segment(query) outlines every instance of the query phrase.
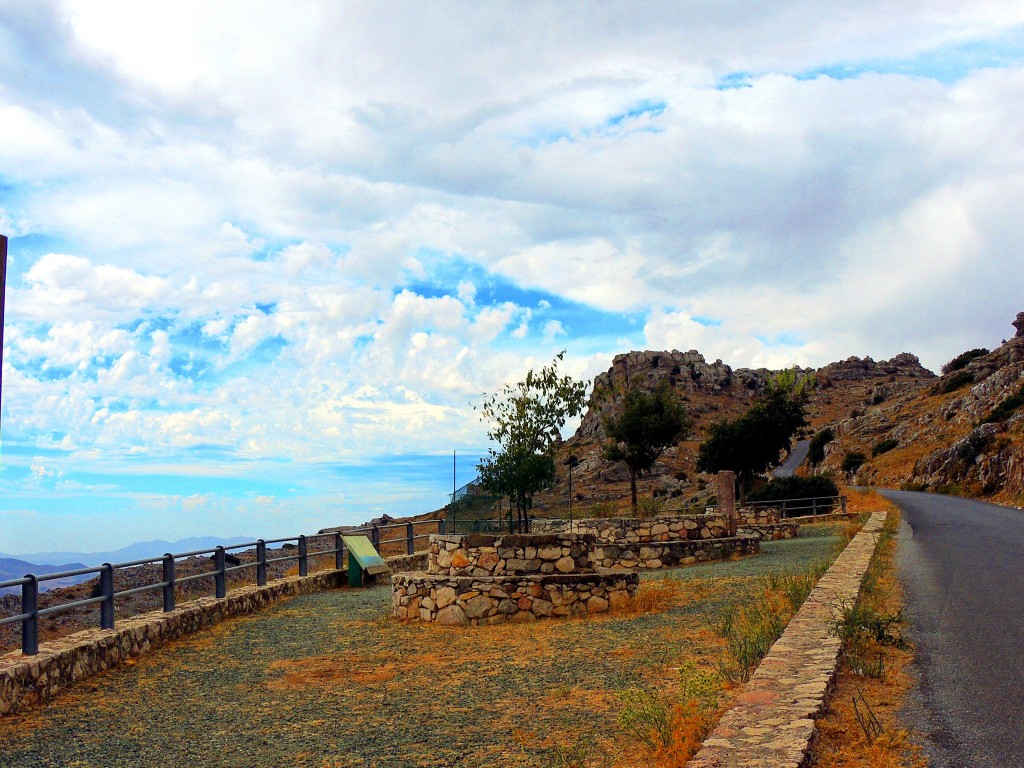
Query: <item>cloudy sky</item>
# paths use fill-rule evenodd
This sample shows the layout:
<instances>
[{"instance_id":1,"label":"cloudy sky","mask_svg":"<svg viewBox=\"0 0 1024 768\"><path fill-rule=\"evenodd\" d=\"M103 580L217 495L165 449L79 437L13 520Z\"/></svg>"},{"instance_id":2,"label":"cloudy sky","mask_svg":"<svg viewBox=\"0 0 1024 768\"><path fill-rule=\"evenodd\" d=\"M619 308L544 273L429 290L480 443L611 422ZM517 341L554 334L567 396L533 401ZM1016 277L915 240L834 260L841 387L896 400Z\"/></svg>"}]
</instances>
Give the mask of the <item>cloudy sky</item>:
<instances>
[{"instance_id":1,"label":"cloudy sky","mask_svg":"<svg viewBox=\"0 0 1024 768\"><path fill-rule=\"evenodd\" d=\"M910 350L933 370L965 348L999 345L1024 302L1024 5L996 2L792 2L498 3L185 2L0 0L0 232L10 237L3 366L0 552L109 548L137 540L201 534L274 536L439 507L452 483L452 451L459 452L457 481L466 482L487 440L471 404L567 348L566 370L589 379L630 348L697 350L735 366L819 365L852 355L886 358Z\"/></svg>"}]
</instances>

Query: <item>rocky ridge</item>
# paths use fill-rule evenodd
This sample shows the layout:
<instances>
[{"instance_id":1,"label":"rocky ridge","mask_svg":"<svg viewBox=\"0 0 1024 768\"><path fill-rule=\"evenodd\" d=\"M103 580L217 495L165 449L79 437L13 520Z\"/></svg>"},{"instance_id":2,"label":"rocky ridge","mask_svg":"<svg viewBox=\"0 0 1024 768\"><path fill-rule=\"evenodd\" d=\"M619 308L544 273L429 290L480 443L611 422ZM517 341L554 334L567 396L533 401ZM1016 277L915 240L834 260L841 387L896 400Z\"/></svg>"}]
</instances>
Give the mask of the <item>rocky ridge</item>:
<instances>
[{"instance_id":1,"label":"rocky ridge","mask_svg":"<svg viewBox=\"0 0 1024 768\"><path fill-rule=\"evenodd\" d=\"M1024 389L1024 313L1019 313L1013 323L1017 333L995 350L975 358L962 367L944 374L923 388L898 390L834 423L837 440L826 447L826 467L839 471L845 453L858 450L870 458L855 475L858 482L894 487L915 487L1016 502L1024 493L1024 407L995 418L994 409ZM872 456L887 440L897 447Z\"/></svg>"},{"instance_id":2,"label":"rocky ridge","mask_svg":"<svg viewBox=\"0 0 1024 768\"><path fill-rule=\"evenodd\" d=\"M701 503L707 481L696 472L696 451L709 426L722 418L733 418L746 411L775 370L731 367L719 359L709 363L699 351L660 351L646 350L617 355L608 370L594 378L590 404L576 433L559 447L559 477L554 488L535 499L539 515L567 506L568 480L565 464L570 455L577 461L573 471L573 498L584 510L595 506L623 506L628 473L625 465L605 461L601 451L605 438L603 423L616 408L625 390L638 386L652 391L664 383L674 389L695 421L692 436L666 452L639 484L640 494L670 500L672 504ZM796 368L797 376L815 375L818 384L811 397L809 416L816 422L831 423L875 402L885 401L905 391L917 391L934 381L936 375L923 367L917 357L905 352L889 360L853 357L817 369ZM592 510L610 514L608 509Z\"/></svg>"}]
</instances>

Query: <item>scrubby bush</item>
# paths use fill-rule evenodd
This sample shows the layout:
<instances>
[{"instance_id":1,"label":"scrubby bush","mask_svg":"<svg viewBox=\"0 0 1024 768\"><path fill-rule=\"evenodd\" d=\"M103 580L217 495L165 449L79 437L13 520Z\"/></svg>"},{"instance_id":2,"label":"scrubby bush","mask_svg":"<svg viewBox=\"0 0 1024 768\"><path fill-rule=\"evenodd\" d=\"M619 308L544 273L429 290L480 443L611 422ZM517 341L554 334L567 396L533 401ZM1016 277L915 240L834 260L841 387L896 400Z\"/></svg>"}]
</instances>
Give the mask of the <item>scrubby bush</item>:
<instances>
[{"instance_id":1,"label":"scrubby bush","mask_svg":"<svg viewBox=\"0 0 1024 768\"><path fill-rule=\"evenodd\" d=\"M989 354L990 350L983 348L977 348L962 353L951 360L941 367L942 374L948 374L966 367L971 361L979 357Z\"/></svg>"},{"instance_id":2,"label":"scrubby bush","mask_svg":"<svg viewBox=\"0 0 1024 768\"><path fill-rule=\"evenodd\" d=\"M854 451L850 451L845 454L841 467L844 472L851 473L855 473L867 460L865 453Z\"/></svg>"},{"instance_id":3,"label":"scrubby bush","mask_svg":"<svg viewBox=\"0 0 1024 768\"><path fill-rule=\"evenodd\" d=\"M1004 421L1024 404L1024 384L1018 390L999 403L983 421L982 423L988 423Z\"/></svg>"},{"instance_id":4,"label":"scrubby bush","mask_svg":"<svg viewBox=\"0 0 1024 768\"><path fill-rule=\"evenodd\" d=\"M816 433L812 438L809 445L808 454L808 460L813 464L820 464L824 459L824 447L835 438L832 428L826 428Z\"/></svg>"},{"instance_id":5,"label":"scrubby bush","mask_svg":"<svg viewBox=\"0 0 1024 768\"><path fill-rule=\"evenodd\" d=\"M820 497L830 497L839 495L839 490L832 476L827 474L820 474L807 477L801 477L797 476L774 478L764 486L749 493L747 497L748 501L780 501L786 499L798 499Z\"/></svg>"},{"instance_id":6,"label":"scrubby bush","mask_svg":"<svg viewBox=\"0 0 1024 768\"><path fill-rule=\"evenodd\" d=\"M957 455L961 462L965 464L971 464L994 440L994 435L977 429L962 440L957 448Z\"/></svg>"},{"instance_id":7,"label":"scrubby bush","mask_svg":"<svg viewBox=\"0 0 1024 768\"><path fill-rule=\"evenodd\" d=\"M884 440L883 440L873 446L872 451L872 456L876 457L887 452L892 450L900 445L897 439L889 438Z\"/></svg>"},{"instance_id":8,"label":"scrubby bush","mask_svg":"<svg viewBox=\"0 0 1024 768\"><path fill-rule=\"evenodd\" d=\"M970 373L966 371L958 371L943 383L940 390L941 394L947 394L961 388L974 382L974 376Z\"/></svg>"}]
</instances>

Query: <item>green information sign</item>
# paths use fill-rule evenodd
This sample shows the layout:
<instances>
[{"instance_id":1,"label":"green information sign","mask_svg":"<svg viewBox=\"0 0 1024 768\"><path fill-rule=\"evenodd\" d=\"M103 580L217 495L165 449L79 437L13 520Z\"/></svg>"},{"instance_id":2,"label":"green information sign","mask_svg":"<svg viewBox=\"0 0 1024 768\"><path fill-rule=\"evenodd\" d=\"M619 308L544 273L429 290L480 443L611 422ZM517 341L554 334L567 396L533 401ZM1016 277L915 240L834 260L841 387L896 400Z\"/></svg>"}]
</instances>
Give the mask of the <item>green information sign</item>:
<instances>
[{"instance_id":1,"label":"green information sign","mask_svg":"<svg viewBox=\"0 0 1024 768\"><path fill-rule=\"evenodd\" d=\"M363 586L366 574L371 576L389 572L389 568L380 555L374 548L370 540L364 536L342 536L343 543L348 553L349 586Z\"/></svg>"}]
</instances>

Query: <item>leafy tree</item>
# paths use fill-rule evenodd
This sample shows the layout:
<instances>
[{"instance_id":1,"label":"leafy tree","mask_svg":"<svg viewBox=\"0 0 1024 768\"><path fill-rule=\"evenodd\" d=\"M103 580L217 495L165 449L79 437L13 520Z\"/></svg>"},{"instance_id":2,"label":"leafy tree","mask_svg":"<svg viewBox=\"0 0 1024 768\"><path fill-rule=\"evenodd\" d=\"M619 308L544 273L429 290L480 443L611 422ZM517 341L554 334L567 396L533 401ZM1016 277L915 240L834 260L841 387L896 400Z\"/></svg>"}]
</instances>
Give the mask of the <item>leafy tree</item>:
<instances>
[{"instance_id":1,"label":"leafy tree","mask_svg":"<svg viewBox=\"0 0 1024 768\"><path fill-rule=\"evenodd\" d=\"M807 423L805 412L811 389L815 386L813 377L797 378L795 371L784 371L768 379L764 390L747 412L736 419L719 421L710 427L706 438L699 448L697 470L710 473L729 469L737 474L741 502L752 479L778 463L781 451L790 449L793 435Z\"/></svg>"},{"instance_id":2,"label":"leafy tree","mask_svg":"<svg viewBox=\"0 0 1024 768\"><path fill-rule=\"evenodd\" d=\"M518 530L525 530L528 512L537 492L551 486L555 478L555 465L552 448L566 419L581 414L586 401L586 383L558 373L558 365L565 353L563 349L550 364L537 371L529 370L524 380L514 385L507 385L498 393L486 397L479 409L482 420L491 425L487 436L498 444L478 465L480 483L486 490L499 495L507 495L515 511Z\"/></svg>"},{"instance_id":3,"label":"leafy tree","mask_svg":"<svg viewBox=\"0 0 1024 768\"><path fill-rule=\"evenodd\" d=\"M851 474L856 473L863 464L867 462L867 457L863 452L855 451L850 451L845 454L841 467L842 471Z\"/></svg>"},{"instance_id":4,"label":"leafy tree","mask_svg":"<svg viewBox=\"0 0 1024 768\"><path fill-rule=\"evenodd\" d=\"M606 445L603 452L606 459L625 462L629 470L631 491L632 514L637 515L637 477L651 468L665 449L684 439L692 427L692 421L668 384L664 381L654 393L633 387L626 392L617 413L605 420L604 425L610 443Z\"/></svg>"},{"instance_id":5,"label":"leafy tree","mask_svg":"<svg viewBox=\"0 0 1024 768\"><path fill-rule=\"evenodd\" d=\"M812 465L818 465L824 461L824 447L835 438L834 432L831 428L826 427L815 434L810 441L808 451L808 459Z\"/></svg>"}]
</instances>

